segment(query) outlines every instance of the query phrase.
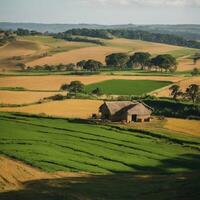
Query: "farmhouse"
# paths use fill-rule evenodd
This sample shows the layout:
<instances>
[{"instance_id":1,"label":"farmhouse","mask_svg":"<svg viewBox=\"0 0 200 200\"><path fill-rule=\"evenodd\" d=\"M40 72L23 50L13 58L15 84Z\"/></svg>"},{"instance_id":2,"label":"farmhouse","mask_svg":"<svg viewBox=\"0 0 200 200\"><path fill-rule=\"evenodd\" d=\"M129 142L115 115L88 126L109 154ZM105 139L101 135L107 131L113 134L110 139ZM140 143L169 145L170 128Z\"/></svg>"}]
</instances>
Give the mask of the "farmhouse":
<instances>
[{"instance_id":1,"label":"farmhouse","mask_svg":"<svg viewBox=\"0 0 200 200\"><path fill-rule=\"evenodd\" d=\"M101 114L101 118L104 119L114 121L124 121L128 123L133 122L139 122L150 121L150 119L153 109L147 105L143 103L139 102L125 101L114 101L112 102L105 102L100 106L99 111Z\"/></svg>"}]
</instances>

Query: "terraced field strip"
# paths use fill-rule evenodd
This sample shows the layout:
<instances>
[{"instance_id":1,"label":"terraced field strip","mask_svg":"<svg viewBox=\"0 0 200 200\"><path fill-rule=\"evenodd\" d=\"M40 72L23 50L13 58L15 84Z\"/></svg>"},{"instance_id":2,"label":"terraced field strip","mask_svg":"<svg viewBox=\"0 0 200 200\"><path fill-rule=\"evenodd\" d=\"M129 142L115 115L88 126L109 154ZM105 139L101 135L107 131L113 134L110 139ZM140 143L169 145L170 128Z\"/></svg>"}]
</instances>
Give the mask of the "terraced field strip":
<instances>
[{"instance_id":1,"label":"terraced field strip","mask_svg":"<svg viewBox=\"0 0 200 200\"><path fill-rule=\"evenodd\" d=\"M143 95L166 86L171 84L171 82L167 81L163 81L143 80L122 80L118 79L120 80L109 80L97 83L96 83L86 86L86 91L88 92L92 92L94 89L99 88L101 89L103 93L107 94L122 95Z\"/></svg>"},{"instance_id":2,"label":"terraced field strip","mask_svg":"<svg viewBox=\"0 0 200 200\"><path fill-rule=\"evenodd\" d=\"M130 80L143 80L164 81L177 82L186 78L184 77L177 76L172 77L158 76L138 76L108 75L93 75L89 76L67 75L50 75L48 76L12 76L0 77L0 87L23 87L30 90L59 90L61 85L65 83L69 83L74 80L78 80L85 84L86 85L103 81L115 79Z\"/></svg>"},{"instance_id":3,"label":"terraced field strip","mask_svg":"<svg viewBox=\"0 0 200 200\"><path fill-rule=\"evenodd\" d=\"M45 97L49 97L57 94L61 94L66 95L66 92L39 92L21 91L0 91L0 104L25 104L37 102L40 100L44 99Z\"/></svg>"},{"instance_id":4,"label":"terraced field strip","mask_svg":"<svg viewBox=\"0 0 200 200\"><path fill-rule=\"evenodd\" d=\"M51 116L57 116L73 118L80 118L87 119L92 116L93 113L98 114L100 105L102 105L104 101L92 100L81 100L71 99L73 100L68 99L70 100L56 101L45 103L35 105L31 105L22 107L4 107L0 108L0 111L9 111L26 113L35 114L45 114Z\"/></svg>"},{"instance_id":5,"label":"terraced field strip","mask_svg":"<svg viewBox=\"0 0 200 200\"><path fill-rule=\"evenodd\" d=\"M46 171L80 171L96 173L125 172L183 172L199 170L200 164L198 146L199 148L200 141L195 138L194 142L191 138L186 140L176 136L171 137L160 134L150 133L146 134L134 131L107 126L88 124L83 122L51 118L45 118L37 116L29 116L5 113L0 113L0 125L1 129L0 136L0 153L11 156Z\"/></svg>"}]
</instances>

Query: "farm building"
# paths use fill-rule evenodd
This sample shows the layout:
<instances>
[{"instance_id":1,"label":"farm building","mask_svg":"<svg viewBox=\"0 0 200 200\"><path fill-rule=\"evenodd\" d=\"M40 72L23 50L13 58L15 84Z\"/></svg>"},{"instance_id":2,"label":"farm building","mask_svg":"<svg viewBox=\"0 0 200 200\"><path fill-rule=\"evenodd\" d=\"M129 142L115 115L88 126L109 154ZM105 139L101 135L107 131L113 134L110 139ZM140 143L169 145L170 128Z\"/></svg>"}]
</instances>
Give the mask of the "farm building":
<instances>
[{"instance_id":1,"label":"farm building","mask_svg":"<svg viewBox=\"0 0 200 200\"><path fill-rule=\"evenodd\" d=\"M114 122L120 121L124 121L128 123L133 122L139 122L150 121L151 116L153 109L147 105L143 103L139 102L125 101L114 101L112 102L105 102L100 106L99 111L101 114L101 118L107 120L116 121Z\"/></svg>"}]
</instances>

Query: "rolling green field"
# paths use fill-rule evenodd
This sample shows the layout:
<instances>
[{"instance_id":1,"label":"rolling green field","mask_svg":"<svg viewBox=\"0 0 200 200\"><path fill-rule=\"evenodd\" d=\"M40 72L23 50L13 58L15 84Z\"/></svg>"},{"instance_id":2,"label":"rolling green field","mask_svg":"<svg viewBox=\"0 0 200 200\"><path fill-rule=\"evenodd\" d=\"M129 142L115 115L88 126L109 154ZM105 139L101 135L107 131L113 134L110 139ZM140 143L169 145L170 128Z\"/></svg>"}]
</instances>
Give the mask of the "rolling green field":
<instances>
[{"instance_id":1,"label":"rolling green field","mask_svg":"<svg viewBox=\"0 0 200 200\"><path fill-rule=\"evenodd\" d=\"M200 166L199 152L200 140L190 137L182 137L178 135L167 135L160 133L155 133L149 132L143 133L138 130L137 132L131 129L119 128L111 126L97 125L80 122L76 120L71 120L22 115L13 113L0 113L0 125L1 129L0 136L0 154L4 154L18 159L46 171L67 171L99 173L104 173L104 174L121 172L144 173L165 173L188 172L199 170Z\"/></svg>"},{"instance_id":2,"label":"rolling green field","mask_svg":"<svg viewBox=\"0 0 200 200\"><path fill-rule=\"evenodd\" d=\"M145 94L153 91L171 84L171 82L163 81L142 80L141 80L107 80L109 81L105 81L93 84L86 86L86 91L89 92L90 92L96 88L100 88L101 89L103 93L107 94L122 95L143 95Z\"/></svg>"}]
</instances>

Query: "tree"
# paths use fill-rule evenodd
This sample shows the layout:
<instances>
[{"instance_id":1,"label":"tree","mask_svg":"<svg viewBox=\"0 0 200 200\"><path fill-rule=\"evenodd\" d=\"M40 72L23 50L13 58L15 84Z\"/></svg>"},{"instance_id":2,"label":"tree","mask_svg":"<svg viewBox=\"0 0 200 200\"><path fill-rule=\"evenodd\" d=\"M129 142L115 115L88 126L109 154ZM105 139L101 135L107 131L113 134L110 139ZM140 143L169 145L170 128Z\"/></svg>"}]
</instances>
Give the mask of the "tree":
<instances>
[{"instance_id":1,"label":"tree","mask_svg":"<svg viewBox=\"0 0 200 200\"><path fill-rule=\"evenodd\" d=\"M97 96L102 95L102 90L101 89L97 87L98 88L95 88L92 92L92 94L97 95Z\"/></svg>"},{"instance_id":2,"label":"tree","mask_svg":"<svg viewBox=\"0 0 200 200\"><path fill-rule=\"evenodd\" d=\"M23 63L17 63L16 65L18 68L19 66L21 70L24 71L26 69L26 65Z\"/></svg>"},{"instance_id":3,"label":"tree","mask_svg":"<svg viewBox=\"0 0 200 200\"><path fill-rule=\"evenodd\" d=\"M107 56L106 55L105 61L108 66L113 66L121 68L126 67L129 60L129 56L127 54L123 53L115 53L111 54Z\"/></svg>"},{"instance_id":4,"label":"tree","mask_svg":"<svg viewBox=\"0 0 200 200\"><path fill-rule=\"evenodd\" d=\"M191 73L192 76L196 76L200 75L200 72L198 68L194 68L192 72Z\"/></svg>"},{"instance_id":5,"label":"tree","mask_svg":"<svg viewBox=\"0 0 200 200\"><path fill-rule=\"evenodd\" d=\"M155 66L158 66L161 70L161 72L164 68L165 71L172 71L170 72L176 71L177 67L177 63L176 58L175 58L172 56L168 54L162 54L164 55L159 55L151 59L151 63Z\"/></svg>"},{"instance_id":6,"label":"tree","mask_svg":"<svg viewBox=\"0 0 200 200\"><path fill-rule=\"evenodd\" d=\"M146 67L144 66L147 66L151 56L148 52L137 52L132 56L130 58L129 64L130 62L132 66L133 65L140 66L142 70Z\"/></svg>"},{"instance_id":7,"label":"tree","mask_svg":"<svg viewBox=\"0 0 200 200\"><path fill-rule=\"evenodd\" d=\"M197 62L199 59L200 61L200 53L196 53L193 57L193 62L195 66Z\"/></svg>"},{"instance_id":8,"label":"tree","mask_svg":"<svg viewBox=\"0 0 200 200\"><path fill-rule=\"evenodd\" d=\"M195 103L199 95L200 91L200 90L199 86L195 84L191 84L186 90L186 96L190 99L191 99L193 103Z\"/></svg>"},{"instance_id":9,"label":"tree","mask_svg":"<svg viewBox=\"0 0 200 200\"><path fill-rule=\"evenodd\" d=\"M61 84L60 90L67 91L69 88L69 84L63 84L62 86Z\"/></svg>"},{"instance_id":10,"label":"tree","mask_svg":"<svg viewBox=\"0 0 200 200\"><path fill-rule=\"evenodd\" d=\"M83 68L85 65L87 61L86 60L83 60L79 61L76 65L79 67Z\"/></svg>"},{"instance_id":11,"label":"tree","mask_svg":"<svg viewBox=\"0 0 200 200\"><path fill-rule=\"evenodd\" d=\"M177 100L177 97L182 95L183 94L181 90L179 85L173 85L168 89L171 90L171 95L172 95L174 100Z\"/></svg>"},{"instance_id":12,"label":"tree","mask_svg":"<svg viewBox=\"0 0 200 200\"><path fill-rule=\"evenodd\" d=\"M84 84L79 81L73 81L69 84L68 91L71 93L80 93L84 92Z\"/></svg>"},{"instance_id":13,"label":"tree","mask_svg":"<svg viewBox=\"0 0 200 200\"><path fill-rule=\"evenodd\" d=\"M94 60L91 59L87 61L86 62L83 67L83 68L90 71L98 71L100 67L104 66L103 65L101 62Z\"/></svg>"}]
</instances>

